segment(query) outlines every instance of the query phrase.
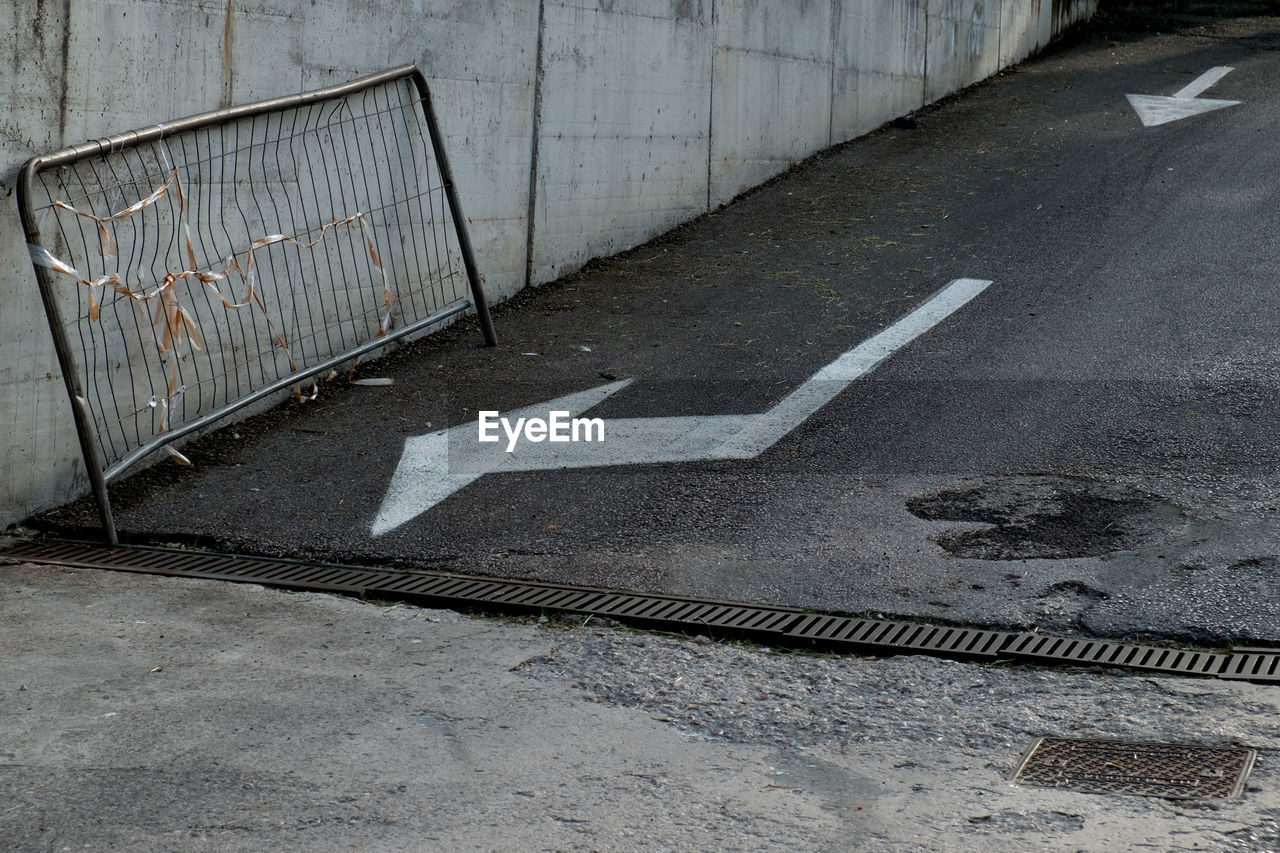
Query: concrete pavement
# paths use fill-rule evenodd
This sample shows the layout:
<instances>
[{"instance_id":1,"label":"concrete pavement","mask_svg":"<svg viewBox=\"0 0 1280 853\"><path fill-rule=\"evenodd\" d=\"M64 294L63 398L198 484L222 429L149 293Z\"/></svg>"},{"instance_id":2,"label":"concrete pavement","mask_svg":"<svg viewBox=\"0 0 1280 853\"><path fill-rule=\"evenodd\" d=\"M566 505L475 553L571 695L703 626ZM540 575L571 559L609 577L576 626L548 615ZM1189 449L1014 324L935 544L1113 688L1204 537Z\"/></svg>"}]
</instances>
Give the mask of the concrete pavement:
<instances>
[{"instance_id":1,"label":"concrete pavement","mask_svg":"<svg viewBox=\"0 0 1280 853\"><path fill-rule=\"evenodd\" d=\"M1280 688L1203 680L980 666L916 657L870 659L793 655L745 645L651 635L594 624L503 620L227 583L13 564L0 566L0 849L18 851L325 851L580 850L1121 851L1280 850L1280 752ZM1081 794L1013 785L1005 779L1034 739L1045 734L1255 746L1263 752L1243 800L1183 804L1144 797Z\"/></svg>"}]
</instances>

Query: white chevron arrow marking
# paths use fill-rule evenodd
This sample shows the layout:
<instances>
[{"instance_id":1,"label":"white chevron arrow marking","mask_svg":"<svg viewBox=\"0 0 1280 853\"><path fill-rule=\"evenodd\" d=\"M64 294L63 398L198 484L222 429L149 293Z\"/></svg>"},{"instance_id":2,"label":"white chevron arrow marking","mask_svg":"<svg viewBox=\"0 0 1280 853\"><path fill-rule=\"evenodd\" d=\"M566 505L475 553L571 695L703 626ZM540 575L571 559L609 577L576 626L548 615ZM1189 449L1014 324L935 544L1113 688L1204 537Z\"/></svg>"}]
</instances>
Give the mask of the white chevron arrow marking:
<instances>
[{"instance_id":1,"label":"white chevron arrow marking","mask_svg":"<svg viewBox=\"0 0 1280 853\"><path fill-rule=\"evenodd\" d=\"M476 421L408 439L371 532L375 537L401 526L486 473L623 465L754 458L779 440L859 378L873 370L878 364L961 308L990 285L992 281L967 278L955 280L909 314L824 367L771 409L758 414L605 419L603 442L524 442L508 453L506 440L481 444ZM575 418L626 386L631 380L622 380L503 414L510 422L522 417L549 418L550 412L567 412Z\"/></svg>"},{"instance_id":2,"label":"white chevron arrow marking","mask_svg":"<svg viewBox=\"0 0 1280 853\"><path fill-rule=\"evenodd\" d=\"M1126 96L1145 127L1160 125L1242 103L1242 101L1205 99L1197 97L1232 71L1233 67L1219 66L1210 69L1172 96L1159 96L1130 94Z\"/></svg>"}]
</instances>

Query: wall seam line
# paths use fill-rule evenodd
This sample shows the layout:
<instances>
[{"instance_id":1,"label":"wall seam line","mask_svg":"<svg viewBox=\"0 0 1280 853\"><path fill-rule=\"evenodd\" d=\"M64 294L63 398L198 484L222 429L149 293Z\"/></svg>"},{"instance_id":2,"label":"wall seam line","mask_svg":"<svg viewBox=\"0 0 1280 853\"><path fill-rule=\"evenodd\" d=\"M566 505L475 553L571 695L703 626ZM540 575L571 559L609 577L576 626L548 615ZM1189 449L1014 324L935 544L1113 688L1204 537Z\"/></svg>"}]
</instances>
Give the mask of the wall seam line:
<instances>
[{"instance_id":1,"label":"wall seam line","mask_svg":"<svg viewBox=\"0 0 1280 853\"><path fill-rule=\"evenodd\" d=\"M843 16L843 5L842 0L832 0L831 5L830 69L829 98L828 125L828 148L836 143L834 131L834 119L836 96L836 58L839 32Z\"/></svg>"},{"instance_id":2,"label":"wall seam line","mask_svg":"<svg viewBox=\"0 0 1280 853\"><path fill-rule=\"evenodd\" d=\"M928 105L929 87L929 79L930 13L928 0L924 0L924 26L922 35L923 53L923 64L922 87L920 101L922 107Z\"/></svg>"},{"instance_id":3,"label":"wall seam line","mask_svg":"<svg viewBox=\"0 0 1280 853\"><path fill-rule=\"evenodd\" d=\"M997 26L996 74L1005 68L1003 49L1004 24L1003 5L1004 0L1000 0L997 7L998 8L996 20Z\"/></svg>"},{"instance_id":4,"label":"wall seam line","mask_svg":"<svg viewBox=\"0 0 1280 853\"><path fill-rule=\"evenodd\" d=\"M66 0L61 49L61 88L59 103L58 145L63 148L67 143L67 131L69 119L69 97L70 85L69 74L71 61L70 56L70 47L72 28L72 20L73 0Z\"/></svg>"},{"instance_id":5,"label":"wall seam line","mask_svg":"<svg viewBox=\"0 0 1280 853\"><path fill-rule=\"evenodd\" d=\"M534 71L531 140L531 149L527 198L526 229L526 250L524 284L526 288L533 285L534 245L536 228L535 224L539 162L541 121L542 114L543 58L545 19L545 0L539 0Z\"/></svg>"},{"instance_id":6,"label":"wall seam line","mask_svg":"<svg viewBox=\"0 0 1280 853\"><path fill-rule=\"evenodd\" d=\"M713 143L715 92L716 62L718 50L717 41L716 16L716 0L710 0L710 52L708 98L707 155L706 184L706 201L705 210L709 212L712 208L712 197Z\"/></svg>"},{"instance_id":7,"label":"wall seam line","mask_svg":"<svg viewBox=\"0 0 1280 853\"><path fill-rule=\"evenodd\" d=\"M223 63L222 72L220 108L226 109L233 105L234 101L234 0L227 0L225 14L223 30L222 59Z\"/></svg>"}]
</instances>

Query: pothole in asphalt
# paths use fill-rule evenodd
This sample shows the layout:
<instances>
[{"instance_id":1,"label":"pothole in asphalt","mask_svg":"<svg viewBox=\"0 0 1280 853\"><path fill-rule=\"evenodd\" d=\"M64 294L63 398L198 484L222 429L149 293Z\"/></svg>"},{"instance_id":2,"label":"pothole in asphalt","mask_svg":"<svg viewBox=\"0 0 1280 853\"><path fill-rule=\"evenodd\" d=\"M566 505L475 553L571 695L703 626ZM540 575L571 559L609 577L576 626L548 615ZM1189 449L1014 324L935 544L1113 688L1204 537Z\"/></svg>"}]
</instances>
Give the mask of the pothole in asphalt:
<instances>
[{"instance_id":1,"label":"pothole in asphalt","mask_svg":"<svg viewBox=\"0 0 1280 853\"><path fill-rule=\"evenodd\" d=\"M1148 495L1106 493L1100 483L1058 479L1005 479L962 490L949 490L909 499L905 505L911 513L924 520L982 523L984 528L942 534L936 540L942 548L957 557L988 560L1045 559L1097 557L1134 547L1151 532L1150 512L1160 500Z\"/></svg>"}]
</instances>

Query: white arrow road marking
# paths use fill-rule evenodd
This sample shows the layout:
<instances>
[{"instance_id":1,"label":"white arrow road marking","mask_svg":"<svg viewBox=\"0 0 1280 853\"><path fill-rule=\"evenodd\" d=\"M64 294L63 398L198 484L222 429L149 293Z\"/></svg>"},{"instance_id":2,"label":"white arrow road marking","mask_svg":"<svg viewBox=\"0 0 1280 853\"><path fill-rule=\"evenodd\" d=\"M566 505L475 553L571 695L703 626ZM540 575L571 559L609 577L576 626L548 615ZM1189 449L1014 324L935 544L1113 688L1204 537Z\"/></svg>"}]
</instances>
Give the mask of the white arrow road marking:
<instances>
[{"instance_id":1,"label":"white arrow road marking","mask_svg":"<svg viewBox=\"0 0 1280 853\"><path fill-rule=\"evenodd\" d=\"M1175 93L1172 97L1178 99L1193 99L1221 80L1234 69L1233 67L1217 66L1208 70L1182 89Z\"/></svg>"},{"instance_id":2,"label":"white arrow road marking","mask_svg":"<svg viewBox=\"0 0 1280 853\"><path fill-rule=\"evenodd\" d=\"M1160 96L1128 94L1127 98L1145 127L1151 127L1242 103L1242 101L1205 99L1197 97L1232 71L1233 67L1219 66L1210 69L1170 97Z\"/></svg>"},{"instance_id":3,"label":"white arrow road marking","mask_svg":"<svg viewBox=\"0 0 1280 853\"><path fill-rule=\"evenodd\" d=\"M992 281L966 278L955 280L909 314L824 367L771 409L759 414L611 419L604 421L604 442L520 442L513 452L506 452L507 441L479 443L475 421L408 439L382 505L370 530L375 537L402 525L486 473L622 465L753 458L763 452L889 356L945 319L988 287ZM567 411L574 418L626 386L632 380L623 380L503 414L511 423L521 417L547 417L551 411Z\"/></svg>"}]
</instances>

